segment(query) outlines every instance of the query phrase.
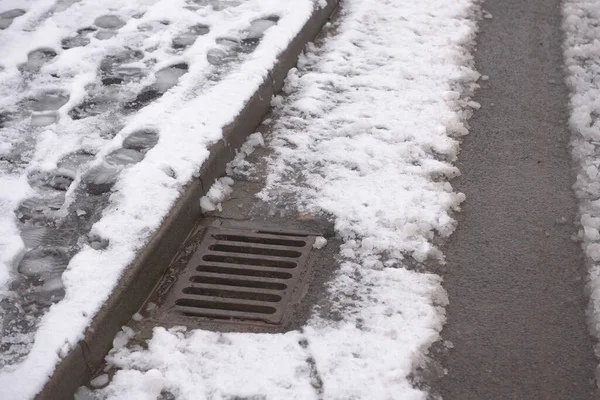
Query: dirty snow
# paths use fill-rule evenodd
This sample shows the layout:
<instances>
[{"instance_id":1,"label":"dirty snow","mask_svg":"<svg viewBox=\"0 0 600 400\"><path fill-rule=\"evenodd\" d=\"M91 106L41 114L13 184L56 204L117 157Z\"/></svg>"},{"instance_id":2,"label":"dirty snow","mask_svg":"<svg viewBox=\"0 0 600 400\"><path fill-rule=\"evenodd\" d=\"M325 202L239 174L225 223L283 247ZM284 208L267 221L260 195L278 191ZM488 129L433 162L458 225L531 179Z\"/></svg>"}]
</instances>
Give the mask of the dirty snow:
<instances>
[{"instance_id":1,"label":"dirty snow","mask_svg":"<svg viewBox=\"0 0 600 400\"><path fill-rule=\"evenodd\" d=\"M590 328L593 334L600 340L600 186L599 172L600 166L600 82L598 78L600 71L599 57L600 53L600 4L594 1L568 0L564 4L563 12L564 16L563 27L566 33L564 55L567 68L567 80L571 93L570 103L571 113L569 124L573 133L572 144L572 154L579 167L574 189L579 200L579 215L581 227L578 237L587 256L587 263L589 267L589 279L586 286L590 299L588 310ZM596 344L596 355L600 358L600 344ZM597 371L597 379L600 383L600 366Z\"/></svg>"},{"instance_id":2,"label":"dirty snow","mask_svg":"<svg viewBox=\"0 0 600 400\"><path fill-rule=\"evenodd\" d=\"M185 184L193 178L208 155L208 146L220 139L223 126L229 124L264 79L280 53L298 32L317 6L313 0L140 0L136 1L52 0L4 0L0 2L0 182L0 304L0 399L30 399L40 390L57 363L83 336L84 330L116 284L122 272L163 219Z\"/></svg>"},{"instance_id":3,"label":"dirty snow","mask_svg":"<svg viewBox=\"0 0 600 400\"><path fill-rule=\"evenodd\" d=\"M322 45L312 45L288 77L284 96L273 98L274 118L268 124L274 129L264 142L272 151L267 185L259 196L277 208L290 207L289 197L295 198L299 212L330 215L343 242L339 269L328 289L333 308L342 318L333 322L316 307L310 320L301 330L278 334L219 333L197 330L156 328L147 348L127 347L112 350L106 361L118 370L107 387L94 392L100 399L173 397L179 399L426 399L426 391L415 387L408 376L425 361L429 345L438 339L445 317L446 295L439 276L405 268L410 261L443 260L443 256L434 243L435 236L448 237L456 226L451 214L458 209L465 196L455 192L447 181L460 173L452 164L458 153L459 137L468 133L463 123L469 114L468 98L479 76L473 69L468 47L472 42L476 25L470 17L475 6L471 0L389 1L344 0L341 16Z\"/></svg>"}]
</instances>

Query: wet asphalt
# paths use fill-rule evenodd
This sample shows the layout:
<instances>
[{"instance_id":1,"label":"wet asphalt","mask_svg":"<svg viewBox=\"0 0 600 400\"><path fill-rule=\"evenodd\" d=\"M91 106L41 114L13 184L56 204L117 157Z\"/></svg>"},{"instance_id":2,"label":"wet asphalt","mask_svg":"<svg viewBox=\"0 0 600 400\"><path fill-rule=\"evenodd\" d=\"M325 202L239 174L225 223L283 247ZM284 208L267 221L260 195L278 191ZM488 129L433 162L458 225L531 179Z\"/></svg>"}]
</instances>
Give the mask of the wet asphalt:
<instances>
[{"instance_id":1,"label":"wet asphalt","mask_svg":"<svg viewBox=\"0 0 600 400\"><path fill-rule=\"evenodd\" d=\"M482 105L469 122L471 134L464 139L458 165L463 175L453 182L454 187L466 194L467 199L458 218L458 227L444 247L448 263L444 286L449 293L448 322L442 334L444 340L451 342L453 348L439 360L448 373L435 382L432 388L447 400L487 400L504 399L579 400L600 398L593 383L596 362L584 312L587 300L584 295L585 267L580 245L573 241L577 204L571 187L575 180L569 146L570 133L567 126L568 110L568 91L564 84L562 51L561 4L560 0L496 0L484 2L483 6L494 18L481 20L475 55L476 69L491 79L483 82L474 99Z\"/></svg>"}]
</instances>

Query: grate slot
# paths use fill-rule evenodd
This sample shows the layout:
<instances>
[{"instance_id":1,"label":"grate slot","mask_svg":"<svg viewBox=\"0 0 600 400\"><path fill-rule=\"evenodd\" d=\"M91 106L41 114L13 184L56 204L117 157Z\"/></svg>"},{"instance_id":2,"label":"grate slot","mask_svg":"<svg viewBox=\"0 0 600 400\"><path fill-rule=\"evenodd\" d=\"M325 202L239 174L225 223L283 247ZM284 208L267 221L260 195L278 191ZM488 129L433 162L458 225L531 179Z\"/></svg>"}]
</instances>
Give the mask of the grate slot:
<instances>
[{"instance_id":1,"label":"grate slot","mask_svg":"<svg viewBox=\"0 0 600 400\"><path fill-rule=\"evenodd\" d=\"M292 237L303 238L305 238L311 236L311 234L300 233L292 232L282 232L263 230L259 230L258 233L263 234Z\"/></svg>"},{"instance_id":2,"label":"grate slot","mask_svg":"<svg viewBox=\"0 0 600 400\"><path fill-rule=\"evenodd\" d=\"M230 290L224 290L216 288L196 287L188 287L183 290L183 293L187 295L202 296L215 297L233 299L251 300L255 301L270 302L276 303L282 300L282 296L270 293L260 292L234 291Z\"/></svg>"},{"instance_id":3,"label":"grate slot","mask_svg":"<svg viewBox=\"0 0 600 400\"><path fill-rule=\"evenodd\" d=\"M219 277L195 275L190 277L189 281L196 283L213 284L218 285L240 287L256 288L274 290L283 290L287 289L287 285L285 283L261 280L249 280L233 279L229 277Z\"/></svg>"},{"instance_id":4,"label":"grate slot","mask_svg":"<svg viewBox=\"0 0 600 400\"><path fill-rule=\"evenodd\" d=\"M202 256L203 261L227 263L229 264L250 265L276 267L290 269L296 268L297 264L289 259L283 259L276 257L269 257L269 258L250 255L246 255L242 257L236 257L227 253L216 252Z\"/></svg>"},{"instance_id":5,"label":"grate slot","mask_svg":"<svg viewBox=\"0 0 600 400\"><path fill-rule=\"evenodd\" d=\"M279 238L270 237L250 236L243 235L221 234L212 235L214 239L222 241L227 241L247 243L251 243L291 247L302 247L306 246L306 242L301 240L295 240Z\"/></svg>"},{"instance_id":6,"label":"grate slot","mask_svg":"<svg viewBox=\"0 0 600 400\"><path fill-rule=\"evenodd\" d=\"M235 246L256 248L263 249L269 249L283 251L291 251L298 252L302 253L307 246L304 246L304 248L287 246L275 245L242 242L228 241L221 241L217 240L209 244L212 245L216 244L221 245L226 245Z\"/></svg>"},{"instance_id":7,"label":"grate slot","mask_svg":"<svg viewBox=\"0 0 600 400\"><path fill-rule=\"evenodd\" d=\"M226 244L214 244L209 246L209 250L220 252L263 255L290 258L298 258L302 256L301 252L289 250L274 249L265 247L241 246L232 245Z\"/></svg>"},{"instance_id":8,"label":"grate slot","mask_svg":"<svg viewBox=\"0 0 600 400\"><path fill-rule=\"evenodd\" d=\"M211 265L204 265L202 264L196 267L196 271L231 275L250 276L266 278L283 279L290 279L293 275L287 272L278 271L267 268L245 266L244 268L235 268L227 266Z\"/></svg>"},{"instance_id":9,"label":"grate slot","mask_svg":"<svg viewBox=\"0 0 600 400\"><path fill-rule=\"evenodd\" d=\"M185 307L189 309L201 309L222 310L265 314L275 314L277 310L273 307L259 304L255 304L248 302L228 302L224 299L218 298L212 298L212 300L204 300L183 298L185 299L177 299L175 303L178 306Z\"/></svg>"},{"instance_id":10,"label":"grate slot","mask_svg":"<svg viewBox=\"0 0 600 400\"><path fill-rule=\"evenodd\" d=\"M239 291L255 293L262 293L273 294L281 296L285 291L280 290L266 289L261 288L239 287L233 287L225 285L208 284L195 282L190 282L186 288L190 287L193 288L202 288L223 290L234 291L239 292Z\"/></svg>"},{"instance_id":11,"label":"grate slot","mask_svg":"<svg viewBox=\"0 0 600 400\"><path fill-rule=\"evenodd\" d=\"M279 318L274 314L255 313L250 312L227 310L218 310L203 308L198 308L182 306L175 306L174 310L187 317L200 317L209 318L215 320L224 320L228 321L235 320L248 320L263 321L269 323L277 323Z\"/></svg>"}]
</instances>

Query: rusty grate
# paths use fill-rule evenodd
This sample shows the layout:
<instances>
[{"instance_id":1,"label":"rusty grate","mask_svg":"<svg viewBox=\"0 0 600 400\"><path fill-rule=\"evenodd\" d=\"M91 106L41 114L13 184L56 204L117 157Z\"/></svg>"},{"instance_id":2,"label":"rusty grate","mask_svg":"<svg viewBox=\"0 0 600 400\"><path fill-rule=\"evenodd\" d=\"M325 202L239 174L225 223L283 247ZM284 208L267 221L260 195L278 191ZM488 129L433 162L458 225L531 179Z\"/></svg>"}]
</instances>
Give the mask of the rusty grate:
<instances>
[{"instance_id":1,"label":"rusty grate","mask_svg":"<svg viewBox=\"0 0 600 400\"><path fill-rule=\"evenodd\" d=\"M309 264L309 255L316 236L308 233L277 230L243 229L216 227L209 227L197 250L172 287L165 303L166 309L182 316L216 320L255 321L280 325L290 304L298 301L302 297L303 283Z\"/></svg>"}]
</instances>

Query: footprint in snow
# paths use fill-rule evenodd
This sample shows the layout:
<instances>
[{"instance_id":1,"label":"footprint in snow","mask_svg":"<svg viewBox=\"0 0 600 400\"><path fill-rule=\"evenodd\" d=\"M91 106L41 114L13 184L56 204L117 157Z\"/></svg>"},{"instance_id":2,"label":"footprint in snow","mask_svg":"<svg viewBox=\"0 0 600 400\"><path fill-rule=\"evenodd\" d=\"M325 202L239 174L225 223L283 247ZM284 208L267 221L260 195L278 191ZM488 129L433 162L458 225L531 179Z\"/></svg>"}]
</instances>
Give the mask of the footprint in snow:
<instances>
[{"instance_id":1,"label":"footprint in snow","mask_svg":"<svg viewBox=\"0 0 600 400\"><path fill-rule=\"evenodd\" d=\"M19 70L22 72L31 74L39 72L43 65L47 63L56 57L57 53L54 49L50 48L39 48L28 53L28 61L18 66Z\"/></svg>"},{"instance_id":2,"label":"footprint in snow","mask_svg":"<svg viewBox=\"0 0 600 400\"><path fill-rule=\"evenodd\" d=\"M123 27L125 23L122 19L115 15L102 15L94 20L94 25L101 29L96 33L95 37L100 40L106 40L111 38L116 35L116 31Z\"/></svg>"},{"instance_id":3,"label":"footprint in snow","mask_svg":"<svg viewBox=\"0 0 600 400\"><path fill-rule=\"evenodd\" d=\"M202 24L198 24L189 28L188 31L177 36L172 40L172 48L179 50L184 49L192 45L196 41L197 37L205 35L210 32L210 28L206 25Z\"/></svg>"},{"instance_id":4,"label":"footprint in snow","mask_svg":"<svg viewBox=\"0 0 600 400\"><path fill-rule=\"evenodd\" d=\"M156 80L153 84L147 87L140 92L135 99L125 104L124 109L128 111L138 110L146 106L152 101L161 97L166 92L177 84L179 80L179 78L188 72L188 65L185 63L178 64L163 68L155 73Z\"/></svg>"},{"instance_id":5,"label":"footprint in snow","mask_svg":"<svg viewBox=\"0 0 600 400\"><path fill-rule=\"evenodd\" d=\"M87 27L78 30L76 36L70 37L63 39L61 43L62 49L67 50L73 48L80 47L85 47L90 43L90 39L86 36L91 33L97 31L97 28L91 27Z\"/></svg>"},{"instance_id":6,"label":"footprint in snow","mask_svg":"<svg viewBox=\"0 0 600 400\"><path fill-rule=\"evenodd\" d=\"M13 9L0 13L0 30L2 30L8 28L12 23L14 19L21 16L25 14L25 11L21 9Z\"/></svg>"}]
</instances>

